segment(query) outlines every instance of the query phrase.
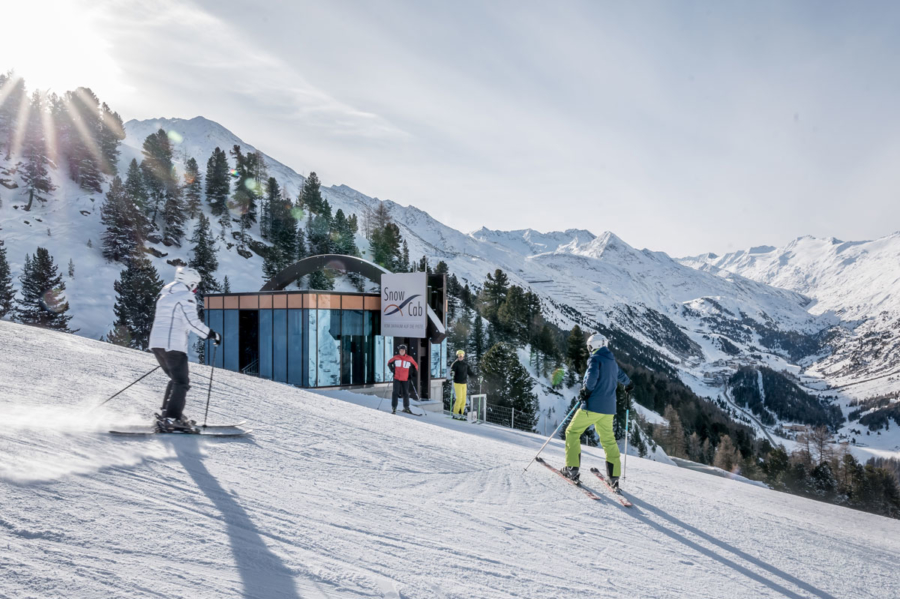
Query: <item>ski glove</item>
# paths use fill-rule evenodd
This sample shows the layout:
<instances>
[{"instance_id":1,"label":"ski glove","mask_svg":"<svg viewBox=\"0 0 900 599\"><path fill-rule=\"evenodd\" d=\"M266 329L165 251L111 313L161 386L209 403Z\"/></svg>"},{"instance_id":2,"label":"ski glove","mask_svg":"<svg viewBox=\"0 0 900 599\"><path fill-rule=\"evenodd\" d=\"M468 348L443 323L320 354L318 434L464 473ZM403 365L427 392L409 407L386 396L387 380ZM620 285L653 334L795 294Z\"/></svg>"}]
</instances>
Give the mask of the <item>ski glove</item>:
<instances>
[{"instance_id":1,"label":"ski glove","mask_svg":"<svg viewBox=\"0 0 900 599\"><path fill-rule=\"evenodd\" d=\"M578 400L583 403L584 402L589 398L590 392L584 387L582 387L579 392Z\"/></svg>"},{"instance_id":2,"label":"ski glove","mask_svg":"<svg viewBox=\"0 0 900 599\"><path fill-rule=\"evenodd\" d=\"M625 392L629 394L634 390L634 384L632 383L630 383L624 387Z\"/></svg>"},{"instance_id":3,"label":"ski glove","mask_svg":"<svg viewBox=\"0 0 900 599\"><path fill-rule=\"evenodd\" d=\"M220 346L222 340L221 335L214 331L215 330L210 329L210 333L207 337L207 340L212 340L216 346Z\"/></svg>"}]
</instances>

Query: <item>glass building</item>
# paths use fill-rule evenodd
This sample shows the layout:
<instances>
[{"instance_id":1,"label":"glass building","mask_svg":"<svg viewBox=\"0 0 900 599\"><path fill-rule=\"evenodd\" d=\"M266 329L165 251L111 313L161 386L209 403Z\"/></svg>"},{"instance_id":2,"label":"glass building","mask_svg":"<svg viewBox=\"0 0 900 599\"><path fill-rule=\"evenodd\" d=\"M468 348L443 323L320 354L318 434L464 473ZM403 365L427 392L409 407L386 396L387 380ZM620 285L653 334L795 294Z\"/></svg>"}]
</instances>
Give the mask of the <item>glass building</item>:
<instances>
[{"instance_id":1,"label":"glass building","mask_svg":"<svg viewBox=\"0 0 900 599\"><path fill-rule=\"evenodd\" d=\"M204 297L204 316L207 325L222 335L221 345L214 350L209 340L205 352L207 361L215 357L215 366L305 388L347 388L376 386L393 380L386 363L395 353L395 345L405 343L421 368L414 383L421 399L440 398L439 389L447 375L446 339L433 343L428 339L411 339L380 336L380 296L375 294L311 291L263 291L252 293L214 294Z\"/></svg>"}]
</instances>

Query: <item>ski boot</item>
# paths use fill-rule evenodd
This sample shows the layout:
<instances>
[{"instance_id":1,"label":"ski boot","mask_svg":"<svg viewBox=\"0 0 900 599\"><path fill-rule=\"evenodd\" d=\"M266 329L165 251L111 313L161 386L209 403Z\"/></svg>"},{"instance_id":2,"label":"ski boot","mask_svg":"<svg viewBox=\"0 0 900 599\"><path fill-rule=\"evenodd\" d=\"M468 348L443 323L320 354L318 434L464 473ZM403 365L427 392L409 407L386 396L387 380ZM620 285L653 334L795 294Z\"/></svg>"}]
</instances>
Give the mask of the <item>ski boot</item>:
<instances>
[{"instance_id":1,"label":"ski boot","mask_svg":"<svg viewBox=\"0 0 900 599\"><path fill-rule=\"evenodd\" d=\"M560 470L561 474L572 481L576 483L580 483L580 478L579 467L565 467Z\"/></svg>"},{"instance_id":2,"label":"ski boot","mask_svg":"<svg viewBox=\"0 0 900 599\"><path fill-rule=\"evenodd\" d=\"M617 493L619 492L619 477L613 476L614 467L612 463L606 461L607 476L607 480L611 488Z\"/></svg>"},{"instance_id":3,"label":"ski boot","mask_svg":"<svg viewBox=\"0 0 900 599\"><path fill-rule=\"evenodd\" d=\"M396 414L396 408L392 408L392 412L390 413L395 414Z\"/></svg>"},{"instance_id":4,"label":"ski boot","mask_svg":"<svg viewBox=\"0 0 900 599\"><path fill-rule=\"evenodd\" d=\"M187 419L183 416L177 419L157 415L156 428L157 432L166 433L181 433L196 434L200 432L196 427L194 421Z\"/></svg>"},{"instance_id":5,"label":"ski boot","mask_svg":"<svg viewBox=\"0 0 900 599\"><path fill-rule=\"evenodd\" d=\"M402 411L403 413L412 414L414 413L407 407L404 407Z\"/></svg>"}]
</instances>

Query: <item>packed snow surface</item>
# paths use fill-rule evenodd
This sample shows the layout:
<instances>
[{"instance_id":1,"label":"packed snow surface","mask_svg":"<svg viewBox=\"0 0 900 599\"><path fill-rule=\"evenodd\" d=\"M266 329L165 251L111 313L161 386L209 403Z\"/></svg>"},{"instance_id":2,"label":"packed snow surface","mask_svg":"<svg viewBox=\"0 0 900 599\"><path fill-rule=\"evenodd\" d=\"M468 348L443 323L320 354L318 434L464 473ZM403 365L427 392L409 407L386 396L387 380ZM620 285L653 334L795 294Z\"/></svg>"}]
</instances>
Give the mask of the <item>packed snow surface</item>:
<instances>
[{"instance_id":1,"label":"packed snow surface","mask_svg":"<svg viewBox=\"0 0 900 599\"><path fill-rule=\"evenodd\" d=\"M690 597L891 598L900 596L900 522L787 495L731 480L630 457L625 487L636 507L626 510L586 477L602 499L596 503L537 463L522 471L544 439L536 435L453 421L434 413L424 417L392 416L376 396L353 403L225 371L215 371L209 420L219 422L248 418L253 438L221 440L187 437L120 438L105 433L111 427L145 422L158 405L165 378L156 372L99 410L88 410L155 366L152 356L82 338L0 322L0 402L4 415L0 447L0 596L21 598L196 597L346 597L431 598ZM188 414L202 416L210 369L192 364L193 388L188 397ZM552 463L562 465L562 445L554 440L544 455ZM602 450L585 448L584 464L602 466Z\"/></svg>"}]
</instances>

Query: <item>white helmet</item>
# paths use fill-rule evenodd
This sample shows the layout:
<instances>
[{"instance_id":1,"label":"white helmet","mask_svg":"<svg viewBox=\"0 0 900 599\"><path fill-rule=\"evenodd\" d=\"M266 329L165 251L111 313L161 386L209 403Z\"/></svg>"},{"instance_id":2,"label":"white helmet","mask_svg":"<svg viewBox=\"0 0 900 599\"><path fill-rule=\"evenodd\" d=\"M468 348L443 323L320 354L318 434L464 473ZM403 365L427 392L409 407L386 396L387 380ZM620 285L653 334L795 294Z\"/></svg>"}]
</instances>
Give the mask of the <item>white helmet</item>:
<instances>
[{"instance_id":1,"label":"white helmet","mask_svg":"<svg viewBox=\"0 0 900 599\"><path fill-rule=\"evenodd\" d=\"M201 276L195 269L184 266L176 268L175 280L186 285L191 291L195 290L201 281Z\"/></svg>"},{"instance_id":2,"label":"white helmet","mask_svg":"<svg viewBox=\"0 0 900 599\"><path fill-rule=\"evenodd\" d=\"M592 352L603 347L607 347L609 342L607 337L600 333L594 333L588 338L587 343L589 350Z\"/></svg>"}]
</instances>

